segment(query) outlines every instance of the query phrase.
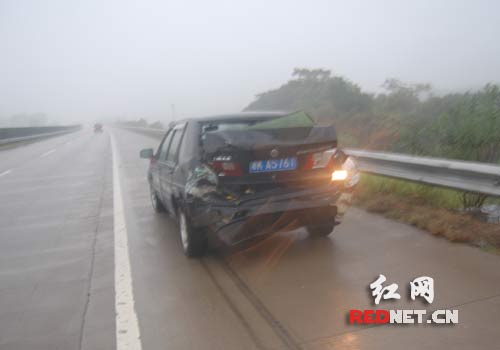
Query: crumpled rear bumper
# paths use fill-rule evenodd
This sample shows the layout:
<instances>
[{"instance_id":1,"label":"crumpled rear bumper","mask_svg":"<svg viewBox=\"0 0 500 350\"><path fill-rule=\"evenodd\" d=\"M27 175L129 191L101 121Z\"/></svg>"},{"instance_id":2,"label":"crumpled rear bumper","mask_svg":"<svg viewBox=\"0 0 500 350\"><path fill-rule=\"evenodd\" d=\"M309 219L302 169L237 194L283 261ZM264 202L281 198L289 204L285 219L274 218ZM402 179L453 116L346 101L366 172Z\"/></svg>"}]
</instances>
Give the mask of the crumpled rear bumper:
<instances>
[{"instance_id":1,"label":"crumpled rear bumper","mask_svg":"<svg viewBox=\"0 0 500 350\"><path fill-rule=\"evenodd\" d=\"M267 195L252 196L240 201L205 200L201 202L193 203L190 207L191 218L195 226L206 228L209 240L214 244L232 245L259 236L282 230L292 230L312 222L316 223L324 219L325 221L335 219L338 223L349 201L349 194L341 190L339 186L329 185L305 190L295 190L283 189L283 191L273 191Z\"/></svg>"}]
</instances>

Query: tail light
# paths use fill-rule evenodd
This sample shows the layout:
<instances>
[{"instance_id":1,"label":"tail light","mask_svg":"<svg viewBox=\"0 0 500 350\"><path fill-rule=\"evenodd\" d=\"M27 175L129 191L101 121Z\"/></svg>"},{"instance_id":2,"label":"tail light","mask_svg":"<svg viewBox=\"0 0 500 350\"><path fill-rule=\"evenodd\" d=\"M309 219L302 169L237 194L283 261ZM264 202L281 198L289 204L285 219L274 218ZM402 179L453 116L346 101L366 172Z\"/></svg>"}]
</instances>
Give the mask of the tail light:
<instances>
[{"instance_id":1,"label":"tail light","mask_svg":"<svg viewBox=\"0 0 500 350\"><path fill-rule=\"evenodd\" d=\"M331 178L332 181L342 181L348 178L348 172L345 170L336 170L334 171L333 172Z\"/></svg>"},{"instance_id":2,"label":"tail light","mask_svg":"<svg viewBox=\"0 0 500 350\"><path fill-rule=\"evenodd\" d=\"M304 170L325 168L331 170L331 181L340 181L344 182L345 187L350 188L355 186L359 181L360 176L355 162L353 158L346 155L342 150L335 148L313 153L308 155L304 166Z\"/></svg>"},{"instance_id":3,"label":"tail light","mask_svg":"<svg viewBox=\"0 0 500 350\"><path fill-rule=\"evenodd\" d=\"M305 163L304 168L306 170L322 168L331 167L333 166L333 157L336 152L336 148L332 148L334 149L329 149L324 151L312 153L308 155Z\"/></svg>"},{"instance_id":4,"label":"tail light","mask_svg":"<svg viewBox=\"0 0 500 350\"><path fill-rule=\"evenodd\" d=\"M349 156L347 156L342 164L341 169L335 170L332 173L331 181L344 181L344 186L347 188L351 188L355 186L359 182L360 176L357 166L353 158Z\"/></svg>"},{"instance_id":5,"label":"tail light","mask_svg":"<svg viewBox=\"0 0 500 350\"><path fill-rule=\"evenodd\" d=\"M236 162L220 161L214 161L209 164L218 176L242 176L242 169L240 164Z\"/></svg>"}]
</instances>

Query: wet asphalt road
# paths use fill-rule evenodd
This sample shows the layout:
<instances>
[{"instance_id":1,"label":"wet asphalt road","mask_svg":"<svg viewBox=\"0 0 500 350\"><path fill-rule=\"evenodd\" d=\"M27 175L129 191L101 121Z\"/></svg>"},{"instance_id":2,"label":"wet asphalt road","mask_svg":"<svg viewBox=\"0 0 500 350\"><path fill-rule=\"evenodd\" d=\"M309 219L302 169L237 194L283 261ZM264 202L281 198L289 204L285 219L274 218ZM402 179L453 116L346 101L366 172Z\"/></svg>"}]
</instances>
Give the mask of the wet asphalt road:
<instances>
[{"instance_id":1,"label":"wet asphalt road","mask_svg":"<svg viewBox=\"0 0 500 350\"><path fill-rule=\"evenodd\" d=\"M113 129L120 160L119 166L133 282L133 290L143 349L425 349L493 349L499 347L500 314L500 257L460 244L453 244L405 225L354 209L328 240L309 240L303 230L277 234L262 242L231 252L213 254L200 260L191 260L184 257L181 250L176 223L165 215L154 214L150 206L146 177L147 162L138 158L139 149L158 145L157 139L123 130ZM109 130L99 136L86 130L0 152L0 349L114 349L116 332L114 307L113 184ZM401 326L356 326L345 323L348 309L374 309L367 287L380 274L384 274L390 283L398 283L401 301L380 303L379 309L459 309L459 324L452 326L413 325ZM435 279L435 301L430 305L408 299L409 281L424 274Z\"/></svg>"}]
</instances>

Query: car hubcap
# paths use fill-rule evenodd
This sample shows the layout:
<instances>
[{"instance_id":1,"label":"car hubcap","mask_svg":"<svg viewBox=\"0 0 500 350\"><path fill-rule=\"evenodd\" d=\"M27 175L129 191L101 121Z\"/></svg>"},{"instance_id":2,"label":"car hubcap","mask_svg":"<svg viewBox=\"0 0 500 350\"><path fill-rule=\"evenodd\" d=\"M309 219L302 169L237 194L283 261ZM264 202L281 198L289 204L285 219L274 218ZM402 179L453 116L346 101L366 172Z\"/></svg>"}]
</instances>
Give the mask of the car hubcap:
<instances>
[{"instance_id":1,"label":"car hubcap","mask_svg":"<svg viewBox=\"0 0 500 350\"><path fill-rule=\"evenodd\" d=\"M185 216L182 212L180 215L179 221L180 219L180 229L181 239L184 250L187 250L188 248L189 243L188 238L187 225Z\"/></svg>"}]
</instances>

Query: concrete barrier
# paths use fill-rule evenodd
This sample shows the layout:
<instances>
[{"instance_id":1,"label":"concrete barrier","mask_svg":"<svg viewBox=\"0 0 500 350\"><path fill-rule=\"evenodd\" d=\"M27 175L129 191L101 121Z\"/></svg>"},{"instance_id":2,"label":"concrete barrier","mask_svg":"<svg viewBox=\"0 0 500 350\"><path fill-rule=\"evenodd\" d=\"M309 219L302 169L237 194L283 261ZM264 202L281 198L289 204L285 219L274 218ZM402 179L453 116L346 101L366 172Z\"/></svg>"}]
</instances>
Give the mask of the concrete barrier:
<instances>
[{"instance_id":1,"label":"concrete barrier","mask_svg":"<svg viewBox=\"0 0 500 350\"><path fill-rule=\"evenodd\" d=\"M16 142L27 141L47 137L55 136L66 133L77 131L81 129L81 125L71 125L69 126L58 126L36 127L14 127L0 128L0 145L12 143Z\"/></svg>"}]
</instances>

